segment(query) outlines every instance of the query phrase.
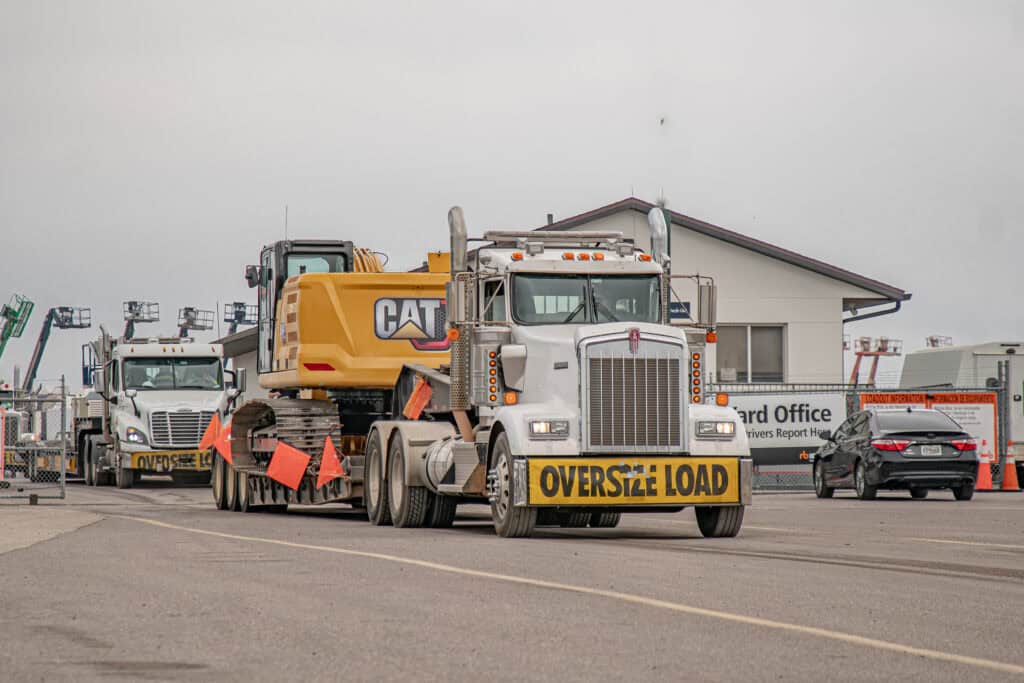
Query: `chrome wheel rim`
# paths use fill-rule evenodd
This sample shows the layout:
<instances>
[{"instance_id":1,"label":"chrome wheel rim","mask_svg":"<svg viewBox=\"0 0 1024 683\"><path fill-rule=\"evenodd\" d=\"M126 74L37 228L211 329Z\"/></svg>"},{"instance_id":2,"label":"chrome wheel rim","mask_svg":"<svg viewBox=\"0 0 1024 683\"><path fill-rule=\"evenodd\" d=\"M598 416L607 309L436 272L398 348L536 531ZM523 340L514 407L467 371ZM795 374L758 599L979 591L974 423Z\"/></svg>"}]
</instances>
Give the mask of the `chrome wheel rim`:
<instances>
[{"instance_id":1,"label":"chrome wheel rim","mask_svg":"<svg viewBox=\"0 0 1024 683\"><path fill-rule=\"evenodd\" d=\"M497 518L500 520L504 520L509 508L511 488L510 481L510 474L508 460L503 452L499 457L495 466L494 497L493 504Z\"/></svg>"}]
</instances>

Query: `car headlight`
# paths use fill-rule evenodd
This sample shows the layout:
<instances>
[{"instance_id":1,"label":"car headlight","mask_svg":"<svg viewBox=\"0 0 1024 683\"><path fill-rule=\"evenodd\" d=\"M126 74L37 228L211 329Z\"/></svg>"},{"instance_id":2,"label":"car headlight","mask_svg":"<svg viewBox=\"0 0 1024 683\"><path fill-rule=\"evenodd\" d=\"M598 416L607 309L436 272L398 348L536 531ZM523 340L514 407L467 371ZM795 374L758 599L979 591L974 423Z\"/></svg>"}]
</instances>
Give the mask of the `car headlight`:
<instances>
[{"instance_id":1,"label":"car headlight","mask_svg":"<svg viewBox=\"0 0 1024 683\"><path fill-rule=\"evenodd\" d=\"M532 420L529 422L530 432L530 438L535 439L566 439L569 435L569 420Z\"/></svg>"},{"instance_id":2,"label":"car headlight","mask_svg":"<svg viewBox=\"0 0 1024 683\"><path fill-rule=\"evenodd\" d=\"M697 421L697 438L717 438L730 439L735 436L736 428L735 422L731 421Z\"/></svg>"},{"instance_id":3,"label":"car headlight","mask_svg":"<svg viewBox=\"0 0 1024 683\"><path fill-rule=\"evenodd\" d=\"M142 431L133 427L129 427L126 431L126 441L139 444L147 444L148 441L146 436Z\"/></svg>"}]
</instances>

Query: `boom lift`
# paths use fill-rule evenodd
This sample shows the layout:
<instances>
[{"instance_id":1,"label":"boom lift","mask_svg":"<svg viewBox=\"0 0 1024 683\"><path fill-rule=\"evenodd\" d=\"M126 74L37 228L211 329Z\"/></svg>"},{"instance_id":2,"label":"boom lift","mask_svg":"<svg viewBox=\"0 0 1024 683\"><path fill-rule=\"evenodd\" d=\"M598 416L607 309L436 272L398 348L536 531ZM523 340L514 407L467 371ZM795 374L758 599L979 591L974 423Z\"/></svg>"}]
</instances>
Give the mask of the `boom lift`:
<instances>
[{"instance_id":1,"label":"boom lift","mask_svg":"<svg viewBox=\"0 0 1024 683\"><path fill-rule=\"evenodd\" d=\"M83 329L91 326L91 310L87 308L60 306L49 309L42 327L27 370L22 389L26 393L31 392L35 379L53 327L55 326L59 329Z\"/></svg>"},{"instance_id":2,"label":"boom lift","mask_svg":"<svg viewBox=\"0 0 1024 683\"><path fill-rule=\"evenodd\" d=\"M179 328L178 336L183 339L189 337L189 331L207 331L212 329L213 325L214 311L198 309L194 307L185 307L179 310L178 322Z\"/></svg>"},{"instance_id":3,"label":"boom lift","mask_svg":"<svg viewBox=\"0 0 1024 683\"><path fill-rule=\"evenodd\" d=\"M0 359L10 338L19 338L23 333L34 307L34 303L22 295L14 294L10 302L0 307L0 316L4 325L0 329Z\"/></svg>"},{"instance_id":4,"label":"boom lift","mask_svg":"<svg viewBox=\"0 0 1024 683\"><path fill-rule=\"evenodd\" d=\"M237 333L239 325L256 325L258 322L257 306L244 303L245 302L235 302L224 305L224 314L223 321L229 323L228 336Z\"/></svg>"}]
</instances>

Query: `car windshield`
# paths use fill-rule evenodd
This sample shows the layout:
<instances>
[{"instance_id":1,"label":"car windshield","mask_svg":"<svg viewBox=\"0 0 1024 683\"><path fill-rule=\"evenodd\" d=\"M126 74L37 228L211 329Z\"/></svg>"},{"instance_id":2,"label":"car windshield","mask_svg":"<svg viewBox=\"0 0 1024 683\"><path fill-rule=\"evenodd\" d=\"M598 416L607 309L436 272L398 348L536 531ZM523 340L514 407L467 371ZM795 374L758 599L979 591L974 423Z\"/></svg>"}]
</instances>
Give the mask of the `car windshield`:
<instances>
[{"instance_id":1,"label":"car windshield","mask_svg":"<svg viewBox=\"0 0 1024 683\"><path fill-rule=\"evenodd\" d=\"M580 324L623 321L657 323L661 320L660 279L657 275L629 276L516 274L513 279L512 292L512 311L514 319L521 324Z\"/></svg>"},{"instance_id":2,"label":"car windshield","mask_svg":"<svg viewBox=\"0 0 1024 683\"><path fill-rule=\"evenodd\" d=\"M888 411L876 413L876 418L879 428L884 431L962 431L961 427L947 415L937 411Z\"/></svg>"},{"instance_id":3,"label":"car windshield","mask_svg":"<svg viewBox=\"0 0 1024 683\"><path fill-rule=\"evenodd\" d=\"M195 357L191 358L132 358L124 361L124 388L141 390L221 390L223 386L222 369L220 359Z\"/></svg>"}]
</instances>

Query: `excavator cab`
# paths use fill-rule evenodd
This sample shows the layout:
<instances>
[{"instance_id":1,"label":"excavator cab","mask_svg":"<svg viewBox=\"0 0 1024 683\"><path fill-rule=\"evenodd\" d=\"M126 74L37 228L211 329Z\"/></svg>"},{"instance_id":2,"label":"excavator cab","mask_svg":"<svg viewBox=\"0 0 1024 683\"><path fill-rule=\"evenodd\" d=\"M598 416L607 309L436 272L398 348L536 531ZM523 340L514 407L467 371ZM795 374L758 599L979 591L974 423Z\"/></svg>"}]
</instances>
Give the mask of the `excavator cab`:
<instances>
[{"instance_id":1,"label":"excavator cab","mask_svg":"<svg viewBox=\"0 0 1024 683\"><path fill-rule=\"evenodd\" d=\"M261 253L260 264L247 266L245 276L249 288L258 288L258 372L262 374L273 370L274 323L279 299L285 283L291 277L308 273L348 273L354 270L354 244L350 241L312 240L284 240L265 247Z\"/></svg>"}]
</instances>

